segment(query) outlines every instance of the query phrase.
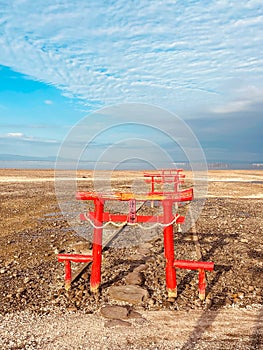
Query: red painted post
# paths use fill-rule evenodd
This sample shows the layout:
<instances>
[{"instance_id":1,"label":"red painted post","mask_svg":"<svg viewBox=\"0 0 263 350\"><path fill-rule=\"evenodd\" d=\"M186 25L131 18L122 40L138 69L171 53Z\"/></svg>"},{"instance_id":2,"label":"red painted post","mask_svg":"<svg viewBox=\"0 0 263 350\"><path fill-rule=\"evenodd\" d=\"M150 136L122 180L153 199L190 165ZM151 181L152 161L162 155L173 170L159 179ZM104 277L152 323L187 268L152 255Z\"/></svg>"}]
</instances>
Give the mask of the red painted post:
<instances>
[{"instance_id":1,"label":"red painted post","mask_svg":"<svg viewBox=\"0 0 263 350\"><path fill-rule=\"evenodd\" d=\"M94 228L93 239L93 246L92 250L93 260L91 270L90 284L90 288L91 292L98 292L99 284L100 286L101 276L101 272L102 250L102 233L103 229L99 227L101 226L102 226L103 222L104 201L98 198L94 200L95 208L95 225L100 228Z\"/></svg>"},{"instance_id":2,"label":"red painted post","mask_svg":"<svg viewBox=\"0 0 263 350\"><path fill-rule=\"evenodd\" d=\"M70 289L71 285L71 262L70 260L66 260L64 261L65 269L65 289L68 290Z\"/></svg>"},{"instance_id":3,"label":"red painted post","mask_svg":"<svg viewBox=\"0 0 263 350\"><path fill-rule=\"evenodd\" d=\"M128 222L131 223L135 223L136 221L136 200L134 199L130 199L129 202L129 213Z\"/></svg>"},{"instance_id":4,"label":"red painted post","mask_svg":"<svg viewBox=\"0 0 263 350\"><path fill-rule=\"evenodd\" d=\"M199 297L201 300L205 300L205 292L206 286L205 271L204 269L200 269L199 272L199 276L198 274L199 280L199 285L198 283L199 289Z\"/></svg>"},{"instance_id":5,"label":"red painted post","mask_svg":"<svg viewBox=\"0 0 263 350\"><path fill-rule=\"evenodd\" d=\"M154 192L154 176L151 176L151 194L155 193Z\"/></svg>"},{"instance_id":6,"label":"red painted post","mask_svg":"<svg viewBox=\"0 0 263 350\"><path fill-rule=\"evenodd\" d=\"M166 286L168 294L168 297L177 297L176 273L174 266L174 244L173 227L172 223L171 225L164 227L164 250L166 261ZM162 200L164 215L164 224L167 224L173 220L173 216L172 209L173 202L170 200Z\"/></svg>"}]
</instances>

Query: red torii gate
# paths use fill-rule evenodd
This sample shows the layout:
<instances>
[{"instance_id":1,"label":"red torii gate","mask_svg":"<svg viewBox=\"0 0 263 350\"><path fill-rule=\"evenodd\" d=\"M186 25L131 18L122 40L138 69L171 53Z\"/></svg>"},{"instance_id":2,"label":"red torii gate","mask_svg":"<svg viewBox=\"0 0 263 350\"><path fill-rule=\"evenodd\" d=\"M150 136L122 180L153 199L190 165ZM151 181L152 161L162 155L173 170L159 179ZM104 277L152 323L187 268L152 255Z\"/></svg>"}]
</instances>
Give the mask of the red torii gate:
<instances>
[{"instance_id":1,"label":"red torii gate","mask_svg":"<svg viewBox=\"0 0 263 350\"><path fill-rule=\"evenodd\" d=\"M94 212L80 214L80 219L90 221L94 227L93 240L92 255L74 254L58 254L58 261L65 263L65 288L69 290L71 281L71 262L92 262L90 281L90 288L92 292L97 292L101 281L102 241L102 237L104 224L120 222L124 224L133 225L141 223L155 223L164 227L164 252L166 260L166 284L168 297L177 297L176 268L195 270L199 270L199 295L200 299L204 299L206 286L205 279L205 270L212 271L215 263L211 262L181 260L175 260L174 255L174 246L173 223L179 224L184 222L184 217L177 214L173 215L173 204L180 202L191 201L193 198L193 188L180 190L179 186L183 181L185 175L181 174L182 170L169 169L156 173L145 173L146 182L151 182L151 191L146 194L123 193L119 192L109 195L101 193L87 192L77 192L76 199L94 201ZM161 201L163 208L163 215L136 215L136 202ZM104 203L108 200L128 201L129 205L129 216L121 214L112 214L108 212L104 212ZM158 184L172 183L173 187L173 191L156 190L155 185Z\"/></svg>"}]
</instances>

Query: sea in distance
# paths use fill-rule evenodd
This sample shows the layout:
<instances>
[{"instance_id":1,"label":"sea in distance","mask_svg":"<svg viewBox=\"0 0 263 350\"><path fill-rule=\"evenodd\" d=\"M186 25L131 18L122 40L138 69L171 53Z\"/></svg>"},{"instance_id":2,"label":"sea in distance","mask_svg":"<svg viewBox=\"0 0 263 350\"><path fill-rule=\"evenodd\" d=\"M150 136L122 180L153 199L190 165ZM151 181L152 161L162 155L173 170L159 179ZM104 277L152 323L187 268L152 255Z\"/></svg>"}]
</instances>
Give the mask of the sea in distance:
<instances>
[{"instance_id":1,"label":"sea in distance","mask_svg":"<svg viewBox=\"0 0 263 350\"><path fill-rule=\"evenodd\" d=\"M146 170L156 168L160 169L173 168L182 168L188 170L192 168L190 163L184 162L177 162L168 164L164 164L158 163L153 166L143 161L139 161L125 162L118 164L114 164L110 162L80 162L76 164L76 162L61 162L57 163L54 161L24 160L0 160L0 168L5 169L5 168L12 169L55 169L53 168L62 169L70 169L91 170L95 169L100 170L106 170L110 169L121 170ZM252 163L248 162L207 162L207 168L211 170L236 170L240 169L263 170L263 162L256 162ZM204 169L204 165L201 165L201 168Z\"/></svg>"}]
</instances>

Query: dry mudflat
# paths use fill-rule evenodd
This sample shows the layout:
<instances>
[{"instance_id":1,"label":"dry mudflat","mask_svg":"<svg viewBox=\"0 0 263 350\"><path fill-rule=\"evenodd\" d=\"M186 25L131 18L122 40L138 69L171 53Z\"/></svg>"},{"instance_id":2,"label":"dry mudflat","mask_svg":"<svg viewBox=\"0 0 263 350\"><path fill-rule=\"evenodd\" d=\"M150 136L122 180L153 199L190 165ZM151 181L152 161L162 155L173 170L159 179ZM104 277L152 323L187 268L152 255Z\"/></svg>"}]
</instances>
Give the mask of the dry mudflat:
<instances>
[{"instance_id":1,"label":"dry mudflat","mask_svg":"<svg viewBox=\"0 0 263 350\"><path fill-rule=\"evenodd\" d=\"M204 301L198 300L197 271L177 270L178 298L168 300L165 289L165 281L162 231L160 227L146 231L139 227L126 227L111 246L103 249L102 284L98 295L90 294L89 287L90 266L73 282L70 291L65 291L63 284L64 271L63 264L57 262L58 252L86 253L91 247L88 238L92 229L89 225L76 229L61 212L55 193L54 172L49 170L0 169L0 206L1 220L0 245L0 349L208 349L263 349L263 308L262 303L263 241L262 237L263 227L263 170L209 171L207 200L199 218L192 229L185 233L175 232L175 250L177 259L196 259L196 246L192 232L197 234L203 260L215 262L215 270L207 273L207 295ZM137 189L143 175L137 172L120 172L114 174L111 183L115 190L131 191L135 180ZM128 285L135 285L145 291L145 297L135 303L132 298L122 302L112 297L112 287ZM92 173L82 170L78 175L77 188L91 190L93 183ZM160 207L151 208L147 204L140 208L139 213L148 215L160 212ZM110 202L108 209L116 213L128 210L114 202ZM110 234L115 229L107 227L106 233ZM187 206L179 208L183 213L187 211ZM137 237L136 245L132 244L132 237Z\"/></svg>"}]
</instances>

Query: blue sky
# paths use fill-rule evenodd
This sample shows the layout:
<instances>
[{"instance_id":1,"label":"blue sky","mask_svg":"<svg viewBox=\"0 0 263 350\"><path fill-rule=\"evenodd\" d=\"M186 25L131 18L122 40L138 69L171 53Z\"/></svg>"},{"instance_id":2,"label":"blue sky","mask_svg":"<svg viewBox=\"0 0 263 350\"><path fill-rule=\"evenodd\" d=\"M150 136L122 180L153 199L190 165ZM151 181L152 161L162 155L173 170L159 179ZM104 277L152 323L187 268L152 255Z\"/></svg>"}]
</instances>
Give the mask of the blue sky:
<instances>
[{"instance_id":1,"label":"blue sky","mask_svg":"<svg viewBox=\"0 0 263 350\"><path fill-rule=\"evenodd\" d=\"M37 0L0 0L0 154L12 154L37 157L55 157L63 138L80 119L101 108L116 104L129 102L154 104L175 113L188 123L197 136L209 161L262 161L263 60L263 1L164 1L123 1ZM163 122L160 118L160 129Z\"/></svg>"}]
</instances>

